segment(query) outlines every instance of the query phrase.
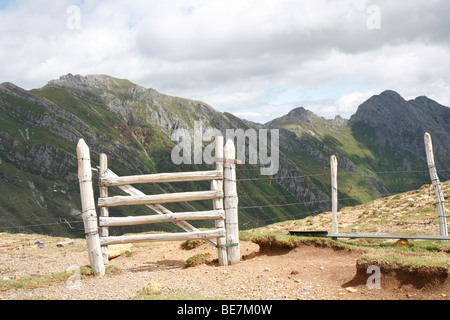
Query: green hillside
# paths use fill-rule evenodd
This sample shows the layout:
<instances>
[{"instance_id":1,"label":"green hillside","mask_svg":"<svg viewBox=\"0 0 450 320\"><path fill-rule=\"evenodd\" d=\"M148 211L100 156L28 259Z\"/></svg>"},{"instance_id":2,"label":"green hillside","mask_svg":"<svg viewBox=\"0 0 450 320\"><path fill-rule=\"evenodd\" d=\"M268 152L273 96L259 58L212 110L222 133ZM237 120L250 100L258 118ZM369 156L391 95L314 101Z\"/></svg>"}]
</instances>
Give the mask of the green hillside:
<instances>
[{"instance_id":1,"label":"green hillside","mask_svg":"<svg viewBox=\"0 0 450 320\"><path fill-rule=\"evenodd\" d=\"M91 150L91 163L93 167L98 166L100 153L107 153L110 168L119 175L212 169L209 165L174 165L171 160L171 151L174 145L165 130L148 121L148 98L141 102L132 100L129 90L136 88L126 81L113 80L121 85L106 92L125 105L131 103L131 117L109 110L97 91L74 90L50 85L27 92L10 84L0 87L1 115L1 159L0 172L2 179L0 201L0 229L10 232L36 232L53 235L81 236L83 232L80 218L81 208L77 178L76 147L79 138L84 138ZM157 94L151 101L176 120L190 125L200 117L195 113L200 109L208 109L219 116L224 117L208 106L184 99ZM261 200L270 196L281 195L287 199L294 199L285 189L279 186L266 191L264 183L249 181L238 187L241 207L270 202ZM240 219L241 224L253 225L254 215L258 215L259 219L286 219L286 215L299 215L298 207L282 208L249 209ZM208 182L183 183L140 185L139 189L149 194L189 190L205 190L210 188ZM168 204L167 208L177 211L190 211L194 209L206 209L211 207L211 200L177 204ZM110 209L111 216L148 214L153 211L143 206ZM154 226L145 226L117 228L117 233L130 232L141 232L149 229L164 230L177 230L171 223ZM99 196L95 181L98 177L95 171L93 175L95 196ZM213 221L192 223L198 226L211 226ZM244 197L248 193L259 196L258 200ZM257 177L257 171L251 170L246 177ZM123 194L117 189L111 188L110 194ZM221 119L229 124L231 120Z\"/></svg>"},{"instance_id":2,"label":"green hillside","mask_svg":"<svg viewBox=\"0 0 450 320\"><path fill-rule=\"evenodd\" d=\"M119 175L213 169L212 165L181 164L176 166L171 160L171 152L175 144L170 137L176 129L193 130L195 121L201 121L203 126L216 128L225 134L226 129L280 129L279 171L272 177L261 175L259 165L250 165L247 160L237 167L240 229L249 229L286 220L299 219L329 210L331 206L330 172L329 157L336 154L338 161L338 186L340 206L358 205L385 196L418 188L429 181L424 155L409 146L420 144L416 139L426 127L417 116L414 120L420 129L417 135L400 134L407 148L385 133L390 123L365 123L364 113L358 111L358 122L341 119L329 120L317 116L302 108L294 109L288 114L263 125L244 120L227 113L218 112L203 102L165 95L152 89L147 89L125 80L103 75L82 76L69 74L49 83L41 88L27 91L9 83L0 84L0 232L30 232L74 237L83 235L77 173L76 148L79 139L83 138L90 148L92 167L97 167L100 153L107 153L109 167ZM209 182L138 185L146 194L209 189ZM442 180L448 179L447 154L449 147L446 139L437 140L439 168ZM171 223L154 226L122 227L111 233L138 232L149 230L177 230ZM110 209L111 216L148 214L151 210L143 206ZM167 205L171 210L180 211L211 208L211 201ZM435 116L432 107L428 112L436 118L446 118L447 107L438 106ZM444 136L448 125L442 124L435 136ZM192 223L198 227L212 227L210 221ZM93 172L94 189L98 197L97 172ZM122 194L111 187L110 194ZM371 105L365 102L366 110Z\"/></svg>"}]
</instances>

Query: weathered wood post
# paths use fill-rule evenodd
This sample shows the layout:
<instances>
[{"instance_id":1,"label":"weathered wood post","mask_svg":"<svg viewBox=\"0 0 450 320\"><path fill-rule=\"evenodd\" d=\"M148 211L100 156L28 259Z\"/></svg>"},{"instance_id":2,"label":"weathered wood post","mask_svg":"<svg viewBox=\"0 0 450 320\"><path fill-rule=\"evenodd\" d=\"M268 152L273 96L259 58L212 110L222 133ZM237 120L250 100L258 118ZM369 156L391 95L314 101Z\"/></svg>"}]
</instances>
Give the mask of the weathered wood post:
<instances>
[{"instance_id":1,"label":"weathered wood post","mask_svg":"<svg viewBox=\"0 0 450 320\"><path fill-rule=\"evenodd\" d=\"M82 215L89 258L90 264L96 275L105 275L105 267L102 259L100 243L98 231L97 219L93 189L92 184L92 176L89 149L84 140L80 139L77 146L78 175L80 187L82 210Z\"/></svg>"},{"instance_id":2,"label":"weathered wood post","mask_svg":"<svg viewBox=\"0 0 450 320\"><path fill-rule=\"evenodd\" d=\"M235 165L236 153L233 140L228 139L224 148L224 155L223 159L224 163L224 192L225 212L226 222L225 220L226 232L226 241L229 265L240 261L239 235L238 224L238 202L236 182L236 163Z\"/></svg>"},{"instance_id":3,"label":"weathered wood post","mask_svg":"<svg viewBox=\"0 0 450 320\"><path fill-rule=\"evenodd\" d=\"M224 156L223 151L224 145L223 136L215 136L215 147L216 165L216 169L223 173L223 166L224 168L223 160ZM225 245L226 243L226 237L221 237L217 239L218 257L218 261L220 266L228 265L227 249ZM211 190L223 190L223 180L211 180ZM213 199L213 206L214 210L223 210L223 198ZM225 229L225 223L224 219L215 220L215 227Z\"/></svg>"},{"instance_id":4,"label":"weathered wood post","mask_svg":"<svg viewBox=\"0 0 450 320\"><path fill-rule=\"evenodd\" d=\"M435 164L433 151L432 142L430 134L427 131L424 136L425 145L426 149L427 161L430 175L435 192L439 220L440 236L448 236L448 232L447 227L445 213L444 199L440 183Z\"/></svg>"},{"instance_id":5,"label":"weathered wood post","mask_svg":"<svg viewBox=\"0 0 450 320\"><path fill-rule=\"evenodd\" d=\"M338 203L337 174L337 160L335 155L332 155L330 159L331 169L331 177L332 199L332 233L334 234L338 234L337 212Z\"/></svg>"},{"instance_id":6,"label":"weathered wood post","mask_svg":"<svg viewBox=\"0 0 450 320\"><path fill-rule=\"evenodd\" d=\"M99 179L100 180L106 178L108 173L107 156L103 152L100 156ZM108 246L101 246L101 250L104 264L108 264ZM99 196L103 198L108 196L108 187L99 183L99 189L100 193ZM99 226L99 232L101 237L109 237L109 230L107 226ZM109 211L108 207L100 207L100 217L109 217Z\"/></svg>"}]
</instances>

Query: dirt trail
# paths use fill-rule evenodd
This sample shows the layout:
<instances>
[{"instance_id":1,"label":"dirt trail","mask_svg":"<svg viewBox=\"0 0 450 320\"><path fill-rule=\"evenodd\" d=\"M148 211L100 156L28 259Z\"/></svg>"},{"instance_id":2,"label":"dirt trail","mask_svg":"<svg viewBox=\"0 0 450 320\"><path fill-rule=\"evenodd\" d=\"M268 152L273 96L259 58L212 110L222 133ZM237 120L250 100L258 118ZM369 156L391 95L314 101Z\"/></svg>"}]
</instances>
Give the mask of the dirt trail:
<instances>
[{"instance_id":1,"label":"dirt trail","mask_svg":"<svg viewBox=\"0 0 450 320\"><path fill-rule=\"evenodd\" d=\"M181 242L134 244L129 254L124 254L110 261L110 264L122 268L124 272L101 277L89 277L73 278L69 281L57 282L45 287L33 289L13 289L0 292L0 299L29 299L34 298L57 299L130 299L136 296L146 284L152 281L158 283L162 288L161 297L169 297L181 293L191 294L209 298L265 300L269 299L284 300L355 300L412 299L447 300L450 295L450 282L447 275L435 274L426 279L420 274L409 274L407 270L392 270L381 266L381 289L369 289L366 283L368 276L364 265L357 268L357 260L362 252L303 244L291 250L261 251L259 246L252 242L241 241L241 262L232 266L219 267L213 264L184 268L185 260L197 254L210 254L213 259L217 255L215 247L205 244L191 250L180 249ZM67 270L71 266L83 266L88 264L84 241L78 239L76 244L62 248L56 247L56 243L62 239L47 237L43 240L48 246L40 249L31 237L23 239L0 237L0 279L12 279Z\"/></svg>"}]
</instances>

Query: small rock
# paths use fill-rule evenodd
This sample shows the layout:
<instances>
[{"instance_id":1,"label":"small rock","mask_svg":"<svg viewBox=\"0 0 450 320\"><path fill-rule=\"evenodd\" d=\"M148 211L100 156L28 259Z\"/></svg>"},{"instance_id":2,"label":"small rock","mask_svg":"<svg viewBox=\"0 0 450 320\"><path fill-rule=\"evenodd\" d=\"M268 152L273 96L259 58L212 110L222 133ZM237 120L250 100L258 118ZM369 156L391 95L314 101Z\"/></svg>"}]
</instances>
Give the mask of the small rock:
<instances>
[{"instance_id":1,"label":"small rock","mask_svg":"<svg viewBox=\"0 0 450 320\"><path fill-rule=\"evenodd\" d=\"M120 244L116 245L109 245L108 248L108 259L113 259L125 253L130 252L133 247L133 245L131 244Z\"/></svg>"},{"instance_id":2,"label":"small rock","mask_svg":"<svg viewBox=\"0 0 450 320\"><path fill-rule=\"evenodd\" d=\"M3 281L8 281L12 279L8 277L7 277L2 278Z\"/></svg>"},{"instance_id":3,"label":"small rock","mask_svg":"<svg viewBox=\"0 0 450 320\"><path fill-rule=\"evenodd\" d=\"M68 241L66 242L59 242L55 245L58 247L66 247L71 245L75 245L76 243L76 241Z\"/></svg>"},{"instance_id":4,"label":"small rock","mask_svg":"<svg viewBox=\"0 0 450 320\"><path fill-rule=\"evenodd\" d=\"M48 247L48 245L44 243L39 240L35 240L33 243L33 244L37 244L39 246L37 247L43 248Z\"/></svg>"},{"instance_id":5,"label":"small rock","mask_svg":"<svg viewBox=\"0 0 450 320\"><path fill-rule=\"evenodd\" d=\"M358 291L356 288L350 287L346 287L348 288L344 288L349 292L354 293Z\"/></svg>"},{"instance_id":6,"label":"small rock","mask_svg":"<svg viewBox=\"0 0 450 320\"><path fill-rule=\"evenodd\" d=\"M407 247L409 246L409 242L408 239L401 239L397 240L395 244L397 245L395 246L402 247Z\"/></svg>"},{"instance_id":7,"label":"small rock","mask_svg":"<svg viewBox=\"0 0 450 320\"><path fill-rule=\"evenodd\" d=\"M271 269L267 267L263 270L269 272L270 270Z\"/></svg>"},{"instance_id":8,"label":"small rock","mask_svg":"<svg viewBox=\"0 0 450 320\"><path fill-rule=\"evenodd\" d=\"M145 294L152 295L157 295L161 293L162 291L162 287L160 283L153 281L149 281L151 282L147 283L142 290Z\"/></svg>"}]
</instances>

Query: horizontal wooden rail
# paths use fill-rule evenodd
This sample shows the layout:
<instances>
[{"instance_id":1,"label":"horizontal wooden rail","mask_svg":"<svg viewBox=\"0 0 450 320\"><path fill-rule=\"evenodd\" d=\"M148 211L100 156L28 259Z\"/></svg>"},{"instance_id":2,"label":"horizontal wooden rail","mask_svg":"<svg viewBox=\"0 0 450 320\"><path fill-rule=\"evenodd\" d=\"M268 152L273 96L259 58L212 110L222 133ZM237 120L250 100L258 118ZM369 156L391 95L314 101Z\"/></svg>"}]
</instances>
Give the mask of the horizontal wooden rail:
<instances>
[{"instance_id":1,"label":"horizontal wooden rail","mask_svg":"<svg viewBox=\"0 0 450 320\"><path fill-rule=\"evenodd\" d=\"M211 191L183 192L178 193L166 194L149 195L139 196L117 196L101 198L98 198L98 207L111 207L127 205L141 205L156 204L176 202L191 201L209 200L223 197L223 191L219 190L213 190Z\"/></svg>"},{"instance_id":2,"label":"horizontal wooden rail","mask_svg":"<svg viewBox=\"0 0 450 320\"><path fill-rule=\"evenodd\" d=\"M143 192L130 185L124 185L122 186L118 186L119 189L132 196L146 196ZM160 204L151 204L146 206L151 209L159 215L172 214L173 212L169 210ZM199 231L199 230L187 222L185 221L170 221L181 228L185 231L190 232ZM108 176L118 177L114 172L108 169ZM214 239L207 239L205 240L215 246L217 245Z\"/></svg>"},{"instance_id":3,"label":"horizontal wooden rail","mask_svg":"<svg viewBox=\"0 0 450 320\"><path fill-rule=\"evenodd\" d=\"M132 216L124 217L99 217L99 226L119 226L132 225L145 224L167 222L179 221L188 220L215 220L224 218L224 210L210 210L212 211L189 212L183 212L161 215Z\"/></svg>"},{"instance_id":4,"label":"horizontal wooden rail","mask_svg":"<svg viewBox=\"0 0 450 320\"><path fill-rule=\"evenodd\" d=\"M164 173L142 175L124 176L119 177L115 176L108 176L104 178L99 181L100 186L116 186L136 184L145 183L156 183L179 182L196 181L215 180L219 180L223 179L223 173L218 170L213 170L209 171L187 172Z\"/></svg>"},{"instance_id":5,"label":"horizontal wooden rail","mask_svg":"<svg viewBox=\"0 0 450 320\"><path fill-rule=\"evenodd\" d=\"M205 231L189 232L172 233L158 234L146 234L134 235L120 236L100 237L100 244L103 246L108 245L130 243L142 242L165 241L180 241L196 239L208 239L221 237L225 237L225 229L221 228L222 229L217 229Z\"/></svg>"}]
</instances>

